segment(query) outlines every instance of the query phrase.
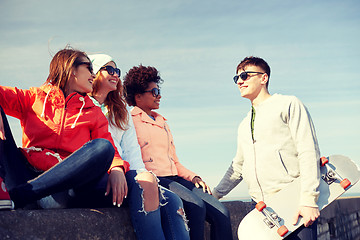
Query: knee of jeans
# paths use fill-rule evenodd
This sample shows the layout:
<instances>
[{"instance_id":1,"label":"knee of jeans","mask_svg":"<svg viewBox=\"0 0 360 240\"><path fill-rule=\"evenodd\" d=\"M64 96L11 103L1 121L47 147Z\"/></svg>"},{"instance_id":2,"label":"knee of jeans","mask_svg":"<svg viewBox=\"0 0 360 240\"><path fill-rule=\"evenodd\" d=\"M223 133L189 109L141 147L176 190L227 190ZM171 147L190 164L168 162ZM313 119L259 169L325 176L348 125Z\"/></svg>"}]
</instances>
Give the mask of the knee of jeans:
<instances>
[{"instance_id":1,"label":"knee of jeans","mask_svg":"<svg viewBox=\"0 0 360 240\"><path fill-rule=\"evenodd\" d=\"M109 158L113 159L115 152L114 148L110 141L109 141L105 139L99 138L91 141L91 147L98 152L98 154L105 156L109 156Z\"/></svg>"},{"instance_id":2,"label":"knee of jeans","mask_svg":"<svg viewBox=\"0 0 360 240\"><path fill-rule=\"evenodd\" d=\"M199 208L204 209L205 212L205 204L203 200L195 195L193 195L189 201L190 202L193 204L194 204Z\"/></svg>"},{"instance_id":3,"label":"knee of jeans","mask_svg":"<svg viewBox=\"0 0 360 240\"><path fill-rule=\"evenodd\" d=\"M155 211L159 206L159 191L156 177L151 173L149 172L143 172L139 174L135 177L135 181L139 184L139 187L143 190L142 194L143 202L143 207L146 212L151 211Z\"/></svg>"},{"instance_id":4,"label":"knee of jeans","mask_svg":"<svg viewBox=\"0 0 360 240\"><path fill-rule=\"evenodd\" d=\"M183 203L181 199L178 195L171 191L161 186L159 186L160 197L161 199L161 204L162 206L167 204L167 202L171 202L173 204L177 206L179 206L183 207Z\"/></svg>"}]
</instances>

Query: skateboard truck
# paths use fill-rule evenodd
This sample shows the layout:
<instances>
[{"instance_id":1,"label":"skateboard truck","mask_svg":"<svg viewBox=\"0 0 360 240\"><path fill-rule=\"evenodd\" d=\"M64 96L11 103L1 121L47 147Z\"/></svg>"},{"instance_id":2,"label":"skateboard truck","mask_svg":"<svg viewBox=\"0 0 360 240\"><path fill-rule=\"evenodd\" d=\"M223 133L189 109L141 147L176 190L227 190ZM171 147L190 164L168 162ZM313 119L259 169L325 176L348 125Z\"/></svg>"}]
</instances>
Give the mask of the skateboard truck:
<instances>
[{"instance_id":1,"label":"skateboard truck","mask_svg":"<svg viewBox=\"0 0 360 240\"><path fill-rule=\"evenodd\" d=\"M321 167L323 167L325 166L327 170L327 172L326 174L322 176L322 179L329 185L335 181L339 179L341 187L344 189L348 188L351 184L351 183L347 178L343 178L331 167L327 165L325 165L329 163L329 159L325 157L321 157L320 160Z\"/></svg>"},{"instance_id":2,"label":"skateboard truck","mask_svg":"<svg viewBox=\"0 0 360 240\"><path fill-rule=\"evenodd\" d=\"M263 201L259 201L255 206L257 210L263 213L266 217L263 221L267 224L269 228L271 228L275 226L278 228L277 232L281 237L285 236L288 232L288 230L286 226L284 225L280 225L281 218L277 217L279 216L274 212L270 212L270 211L266 209L266 205Z\"/></svg>"}]
</instances>

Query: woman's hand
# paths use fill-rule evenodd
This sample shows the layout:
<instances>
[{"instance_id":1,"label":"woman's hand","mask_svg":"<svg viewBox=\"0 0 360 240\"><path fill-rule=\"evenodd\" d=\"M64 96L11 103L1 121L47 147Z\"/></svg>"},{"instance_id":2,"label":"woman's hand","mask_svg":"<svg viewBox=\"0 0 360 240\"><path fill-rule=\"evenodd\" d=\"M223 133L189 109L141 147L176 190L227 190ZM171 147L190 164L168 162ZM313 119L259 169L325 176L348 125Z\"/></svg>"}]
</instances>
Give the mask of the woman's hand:
<instances>
[{"instance_id":1,"label":"woman's hand","mask_svg":"<svg viewBox=\"0 0 360 240\"><path fill-rule=\"evenodd\" d=\"M203 189L204 193L207 192L211 195L212 194L210 188L199 176L195 176L192 180L192 184L193 182L197 188L200 188L200 185Z\"/></svg>"},{"instance_id":2,"label":"woman's hand","mask_svg":"<svg viewBox=\"0 0 360 240\"><path fill-rule=\"evenodd\" d=\"M123 169L120 167L115 167L111 169L108 181L105 195L107 196L109 194L110 190L112 190L113 198L113 205L116 206L120 207L123 201L124 197L126 198L128 189L127 187L127 183Z\"/></svg>"},{"instance_id":3,"label":"woman's hand","mask_svg":"<svg viewBox=\"0 0 360 240\"><path fill-rule=\"evenodd\" d=\"M6 140L5 136L5 132L3 122L1 114L0 116L0 139L2 140Z\"/></svg>"}]
</instances>

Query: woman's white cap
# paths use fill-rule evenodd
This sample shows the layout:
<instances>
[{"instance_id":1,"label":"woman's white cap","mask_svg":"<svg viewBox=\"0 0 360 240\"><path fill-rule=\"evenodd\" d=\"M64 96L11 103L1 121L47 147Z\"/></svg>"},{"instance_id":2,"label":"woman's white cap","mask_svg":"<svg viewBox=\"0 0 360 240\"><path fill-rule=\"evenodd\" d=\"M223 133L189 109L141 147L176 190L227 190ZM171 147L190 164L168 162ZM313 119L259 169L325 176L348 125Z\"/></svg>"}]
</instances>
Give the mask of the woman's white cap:
<instances>
[{"instance_id":1,"label":"woman's white cap","mask_svg":"<svg viewBox=\"0 0 360 240\"><path fill-rule=\"evenodd\" d=\"M102 67L108 63L112 61L113 61L112 57L106 54L91 54L93 55L88 55L89 58L92 63L93 67L93 70L96 75L97 73L100 69Z\"/></svg>"}]
</instances>

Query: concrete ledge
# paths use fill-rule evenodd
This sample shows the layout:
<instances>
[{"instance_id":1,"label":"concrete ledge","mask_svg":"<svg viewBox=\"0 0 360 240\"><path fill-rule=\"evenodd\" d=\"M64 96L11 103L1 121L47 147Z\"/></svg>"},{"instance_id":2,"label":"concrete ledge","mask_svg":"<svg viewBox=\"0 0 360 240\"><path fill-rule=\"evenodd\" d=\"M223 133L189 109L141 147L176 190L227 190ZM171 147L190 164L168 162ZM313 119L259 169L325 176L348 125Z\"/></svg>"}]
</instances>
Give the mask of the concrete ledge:
<instances>
[{"instance_id":1,"label":"concrete ledge","mask_svg":"<svg viewBox=\"0 0 360 240\"><path fill-rule=\"evenodd\" d=\"M105 209L65 209L43 210L26 210L0 211L0 239L88 239L136 239L130 220L128 209L124 208L109 208Z\"/></svg>"},{"instance_id":2,"label":"concrete ledge","mask_svg":"<svg viewBox=\"0 0 360 240\"><path fill-rule=\"evenodd\" d=\"M130 220L128 208L100 208L98 209L65 209L43 210L26 210L0 211L0 239L98 239L136 239ZM323 210L320 218L318 227L319 239L360 239L360 198L348 198L338 200ZM241 220L250 210L250 204L245 202L237 201L223 202L230 212L234 239L237 239L237 227ZM209 240L209 225L207 223L205 236Z\"/></svg>"}]
</instances>

